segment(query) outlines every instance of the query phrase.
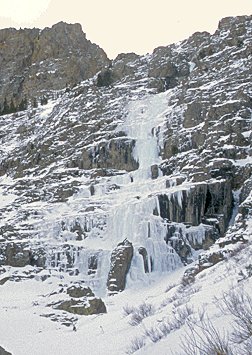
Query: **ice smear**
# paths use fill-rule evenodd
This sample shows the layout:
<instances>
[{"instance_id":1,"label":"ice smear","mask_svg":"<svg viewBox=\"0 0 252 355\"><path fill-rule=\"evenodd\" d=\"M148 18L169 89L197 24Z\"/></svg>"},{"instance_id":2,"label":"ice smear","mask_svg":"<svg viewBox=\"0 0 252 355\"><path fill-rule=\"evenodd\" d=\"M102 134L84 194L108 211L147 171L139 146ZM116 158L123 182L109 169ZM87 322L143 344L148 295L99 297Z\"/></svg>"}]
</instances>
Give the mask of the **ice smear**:
<instances>
[{"instance_id":1,"label":"ice smear","mask_svg":"<svg viewBox=\"0 0 252 355\"><path fill-rule=\"evenodd\" d=\"M231 219L230 217L229 226L230 226L234 225L236 216L237 216L239 207L239 201L241 190L240 188L239 190L233 191L233 198L234 204Z\"/></svg>"}]
</instances>

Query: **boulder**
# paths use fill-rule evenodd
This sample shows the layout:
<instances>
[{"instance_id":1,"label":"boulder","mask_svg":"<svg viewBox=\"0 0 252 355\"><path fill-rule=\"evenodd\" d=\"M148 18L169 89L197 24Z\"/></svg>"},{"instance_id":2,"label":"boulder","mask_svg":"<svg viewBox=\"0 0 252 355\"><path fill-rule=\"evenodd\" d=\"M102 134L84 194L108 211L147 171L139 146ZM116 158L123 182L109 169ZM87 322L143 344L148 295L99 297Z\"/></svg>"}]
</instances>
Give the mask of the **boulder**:
<instances>
[{"instance_id":1,"label":"boulder","mask_svg":"<svg viewBox=\"0 0 252 355\"><path fill-rule=\"evenodd\" d=\"M56 309L65 311L71 313L81 315L88 315L106 313L106 307L103 301L99 298L92 298L88 299L73 299L61 301L60 303L55 306Z\"/></svg>"},{"instance_id":2,"label":"boulder","mask_svg":"<svg viewBox=\"0 0 252 355\"><path fill-rule=\"evenodd\" d=\"M90 288L86 286L81 286L83 285L75 284L77 285L73 285L67 288L67 293L70 297L75 298L90 297L94 297L94 294Z\"/></svg>"},{"instance_id":3,"label":"boulder","mask_svg":"<svg viewBox=\"0 0 252 355\"><path fill-rule=\"evenodd\" d=\"M127 274L130 268L131 262L133 255L133 244L126 239L123 242L118 244L116 248L112 252L111 256L110 269L107 281L107 286L109 294L112 294L123 291L125 289L126 279Z\"/></svg>"},{"instance_id":4,"label":"boulder","mask_svg":"<svg viewBox=\"0 0 252 355\"><path fill-rule=\"evenodd\" d=\"M220 250L216 252L210 252L199 256L199 258L198 263L194 266L187 269L186 270L182 278L182 284L185 286L190 284L194 282L195 280L195 276L204 270L209 268L224 260L227 256L227 252L226 254L225 251Z\"/></svg>"}]
</instances>

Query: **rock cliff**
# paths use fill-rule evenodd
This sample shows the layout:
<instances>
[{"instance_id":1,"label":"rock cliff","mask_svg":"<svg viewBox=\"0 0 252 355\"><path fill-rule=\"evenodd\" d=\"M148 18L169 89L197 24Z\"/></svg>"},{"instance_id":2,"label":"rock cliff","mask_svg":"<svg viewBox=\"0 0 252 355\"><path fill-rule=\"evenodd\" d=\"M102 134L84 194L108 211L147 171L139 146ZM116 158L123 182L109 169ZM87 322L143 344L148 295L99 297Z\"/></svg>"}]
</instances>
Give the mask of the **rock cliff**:
<instances>
[{"instance_id":1,"label":"rock cliff","mask_svg":"<svg viewBox=\"0 0 252 355\"><path fill-rule=\"evenodd\" d=\"M23 29L17 30L12 28L0 30L0 64L1 68L0 81L0 106L2 113L12 112L25 109L30 104L37 106L39 102L45 103L52 92L56 90L67 90L76 85L81 81L92 77L99 71L110 63L104 51L96 45L87 40L79 24L68 24L61 22L51 28L39 29Z\"/></svg>"}]
</instances>

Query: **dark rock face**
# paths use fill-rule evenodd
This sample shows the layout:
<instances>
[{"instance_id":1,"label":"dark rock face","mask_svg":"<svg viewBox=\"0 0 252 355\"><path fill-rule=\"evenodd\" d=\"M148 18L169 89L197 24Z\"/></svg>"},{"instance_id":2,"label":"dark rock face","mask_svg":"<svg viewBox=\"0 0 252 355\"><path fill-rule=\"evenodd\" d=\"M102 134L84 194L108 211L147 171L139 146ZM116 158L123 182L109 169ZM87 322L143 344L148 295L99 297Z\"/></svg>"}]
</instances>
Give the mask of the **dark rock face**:
<instances>
[{"instance_id":1,"label":"dark rock face","mask_svg":"<svg viewBox=\"0 0 252 355\"><path fill-rule=\"evenodd\" d=\"M151 175L152 179L157 179L159 175L159 172L158 165L154 164L156 165L152 165L151 168Z\"/></svg>"},{"instance_id":2,"label":"dark rock face","mask_svg":"<svg viewBox=\"0 0 252 355\"><path fill-rule=\"evenodd\" d=\"M0 346L0 355L11 355L11 353L10 353L5 350Z\"/></svg>"},{"instance_id":3,"label":"dark rock face","mask_svg":"<svg viewBox=\"0 0 252 355\"><path fill-rule=\"evenodd\" d=\"M1 263L3 265L8 265L16 267L22 267L30 264L31 260L31 251L26 247L28 246L21 243L10 243L4 244L6 243L1 243L0 245L1 251L0 255L2 260Z\"/></svg>"},{"instance_id":4,"label":"dark rock face","mask_svg":"<svg viewBox=\"0 0 252 355\"><path fill-rule=\"evenodd\" d=\"M250 179L246 180L242 188L240 196L240 200L239 202L241 203L245 201L250 194L252 190L252 176Z\"/></svg>"},{"instance_id":5,"label":"dark rock face","mask_svg":"<svg viewBox=\"0 0 252 355\"><path fill-rule=\"evenodd\" d=\"M99 73L97 79L97 86L100 87L109 87L115 80L115 79L111 70L109 69L108 69Z\"/></svg>"},{"instance_id":6,"label":"dark rock face","mask_svg":"<svg viewBox=\"0 0 252 355\"><path fill-rule=\"evenodd\" d=\"M166 242L171 244L184 263L190 262L191 252L191 247L195 250L203 249L207 250L219 237L223 236L227 229L232 212L233 200L231 184L227 181L218 181L214 183L199 183L192 186L187 190L182 190L166 195L159 195L160 214L167 222L167 229Z\"/></svg>"},{"instance_id":7,"label":"dark rock face","mask_svg":"<svg viewBox=\"0 0 252 355\"><path fill-rule=\"evenodd\" d=\"M22 102L22 100L32 100L36 98L46 96L50 90L59 90L74 86L82 80L90 78L105 66L110 63L104 51L94 44L87 40L79 24L70 25L61 22L50 28L46 28L41 31L38 29L26 29L22 30L6 29L0 31L0 65L2 69L0 76L1 87L0 92L0 103L1 111L4 110L4 99L9 108L15 111Z\"/></svg>"},{"instance_id":8,"label":"dark rock face","mask_svg":"<svg viewBox=\"0 0 252 355\"><path fill-rule=\"evenodd\" d=\"M32 249L28 243L16 242L15 243L11 242L4 242L0 244L0 265L9 265L15 267L23 267L29 265L40 267L45 267L46 259L45 254L45 250L41 247L36 248Z\"/></svg>"},{"instance_id":9,"label":"dark rock face","mask_svg":"<svg viewBox=\"0 0 252 355\"><path fill-rule=\"evenodd\" d=\"M166 195L160 195L159 197L160 211L161 217L173 222L182 223L190 223L193 225L199 225L203 214L205 204L206 186L205 185L201 186L197 186L195 193L191 193L188 199L187 191L183 190L170 196Z\"/></svg>"},{"instance_id":10,"label":"dark rock face","mask_svg":"<svg viewBox=\"0 0 252 355\"><path fill-rule=\"evenodd\" d=\"M232 201L233 201L231 184L226 181L206 184L197 184L188 190L181 190L170 195L160 195L159 197L160 211L161 217L173 222L182 223L186 223L195 226L199 225L201 223L207 223L207 219L212 218L217 218L219 222L219 229L221 236L226 231L231 214L232 208Z\"/></svg>"},{"instance_id":11,"label":"dark rock face","mask_svg":"<svg viewBox=\"0 0 252 355\"><path fill-rule=\"evenodd\" d=\"M122 138L120 139L113 139L108 142L106 142L99 144L93 149L88 150L84 150L80 159L78 162L78 166L82 169L86 169L87 170L96 168L100 169L101 168L113 168L115 167L119 170L124 170L129 171L136 170L139 164L134 160L132 152L134 148L135 142L134 140L130 140L126 138Z\"/></svg>"},{"instance_id":12,"label":"dark rock face","mask_svg":"<svg viewBox=\"0 0 252 355\"><path fill-rule=\"evenodd\" d=\"M149 273L150 269L149 271L148 258L148 254L146 248L142 247L141 246L138 250L139 254L142 256L143 260L144 267L145 273Z\"/></svg>"},{"instance_id":13,"label":"dark rock face","mask_svg":"<svg viewBox=\"0 0 252 355\"><path fill-rule=\"evenodd\" d=\"M123 291L125 287L127 273L128 273L133 255L133 245L126 239L121 243L112 251L111 258L111 264L107 282L107 286L109 294L112 294Z\"/></svg>"}]
</instances>

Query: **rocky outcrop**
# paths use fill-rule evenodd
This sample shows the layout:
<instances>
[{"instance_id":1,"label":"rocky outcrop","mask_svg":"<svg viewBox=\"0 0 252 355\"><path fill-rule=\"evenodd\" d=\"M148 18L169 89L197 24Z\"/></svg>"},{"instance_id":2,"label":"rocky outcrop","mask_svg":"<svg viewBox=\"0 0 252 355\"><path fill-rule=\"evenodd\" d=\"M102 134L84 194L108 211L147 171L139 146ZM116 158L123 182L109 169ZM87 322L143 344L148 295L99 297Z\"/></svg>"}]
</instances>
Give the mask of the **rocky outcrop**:
<instances>
[{"instance_id":1,"label":"rocky outcrop","mask_svg":"<svg viewBox=\"0 0 252 355\"><path fill-rule=\"evenodd\" d=\"M108 87L115 84L117 82L122 81L130 81L135 79L136 73L137 65L141 65L140 58L141 57L134 53L122 53L117 56L112 62L108 68L104 69L98 74L97 79L97 87Z\"/></svg>"},{"instance_id":2,"label":"rocky outcrop","mask_svg":"<svg viewBox=\"0 0 252 355\"><path fill-rule=\"evenodd\" d=\"M110 270L108 276L107 284L108 292L111 295L115 294L115 293L123 291L125 288L126 281L126 277L130 267L133 254L133 244L126 239L121 243L119 243L117 247L113 250L111 255Z\"/></svg>"},{"instance_id":3,"label":"rocky outcrop","mask_svg":"<svg viewBox=\"0 0 252 355\"><path fill-rule=\"evenodd\" d=\"M216 241L220 236L220 232L218 228L218 224L215 219L211 225L207 225L202 223L195 227L188 224L180 223L167 223L167 233L165 239L166 243L171 245L175 250L180 257L182 262L186 264L192 262L192 250L208 250Z\"/></svg>"},{"instance_id":4,"label":"rocky outcrop","mask_svg":"<svg viewBox=\"0 0 252 355\"><path fill-rule=\"evenodd\" d=\"M0 242L0 265L7 265L15 267L23 267L29 265L40 267L45 267L46 259L45 255L45 251L43 247L35 247L32 249L29 243L17 242Z\"/></svg>"},{"instance_id":5,"label":"rocky outcrop","mask_svg":"<svg viewBox=\"0 0 252 355\"><path fill-rule=\"evenodd\" d=\"M198 226L200 223L211 224L214 218L217 219L218 227L221 236L223 235L227 228L231 214L233 201L231 184L227 181L217 181L213 183L196 184L188 189L180 189L176 192L165 195L159 195L160 214L162 218L164 218L171 222L184 223L194 226Z\"/></svg>"},{"instance_id":6,"label":"rocky outcrop","mask_svg":"<svg viewBox=\"0 0 252 355\"><path fill-rule=\"evenodd\" d=\"M90 299L86 299L84 300L80 299L76 300L76 299L65 300L61 302L56 306L55 305L55 309L62 310L71 313L81 315L88 315L106 313L106 307L103 301L99 298L92 298Z\"/></svg>"},{"instance_id":7,"label":"rocky outcrop","mask_svg":"<svg viewBox=\"0 0 252 355\"><path fill-rule=\"evenodd\" d=\"M1 265L8 265L16 267L23 267L30 264L31 260L31 253L30 248L22 243L1 243L0 246L0 251Z\"/></svg>"},{"instance_id":8,"label":"rocky outcrop","mask_svg":"<svg viewBox=\"0 0 252 355\"><path fill-rule=\"evenodd\" d=\"M172 246L180 257L182 261L186 264L192 261L192 250L209 249L216 241L220 237L224 235L228 227L231 216L233 205L233 199L231 185L229 181L217 181L213 183L200 183L192 185L188 188L178 188L177 192L172 192L158 196L159 202L159 209L161 217L167 221L167 232L165 241ZM154 214L158 213L155 209Z\"/></svg>"},{"instance_id":9,"label":"rocky outcrop","mask_svg":"<svg viewBox=\"0 0 252 355\"><path fill-rule=\"evenodd\" d=\"M102 142L98 144L98 145L87 150L83 150L81 158L77 162L79 168L84 169L98 169L102 168L107 169L114 169L130 171L137 169L139 165L133 157L133 150L135 145L135 141L127 138L120 138L116 139L113 139L108 142Z\"/></svg>"},{"instance_id":10,"label":"rocky outcrop","mask_svg":"<svg viewBox=\"0 0 252 355\"><path fill-rule=\"evenodd\" d=\"M47 306L51 306L55 309L78 315L88 315L105 313L107 312L106 307L102 299L95 297L95 295L91 288L80 283L76 282L67 287L65 285L53 294L58 294L66 296L60 301L53 302Z\"/></svg>"},{"instance_id":11,"label":"rocky outcrop","mask_svg":"<svg viewBox=\"0 0 252 355\"><path fill-rule=\"evenodd\" d=\"M229 254L224 251L221 250L216 252L211 252L201 256L199 256L199 259L196 265L192 267L187 269L184 274L182 280L183 285L187 285L195 281L195 276L204 270L214 266L215 265L224 260L226 259Z\"/></svg>"},{"instance_id":12,"label":"rocky outcrop","mask_svg":"<svg viewBox=\"0 0 252 355\"><path fill-rule=\"evenodd\" d=\"M242 187L239 200L240 203L244 202L249 196L252 190L252 176L247 180L246 180Z\"/></svg>"},{"instance_id":13,"label":"rocky outcrop","mask_svg":"<svg viewBox=\"0 0 252 355\"><path fill-rule=\"evenodd\" d=\"M86 35L82 32L81 25L77 24L71 25L61 22L49 28L42 30L36 29L25 29L21 30L9 29L0 30L0 64L1 68L0 81L1 85L0 92L0 109L5 113L26 108L28 101L36 106L39 101L45 102L51 90L60 90L72 87L81 81L92 77L100 70L110 63L104 51L97 46L86 39Z\"/></svg>"}]
</instances>

